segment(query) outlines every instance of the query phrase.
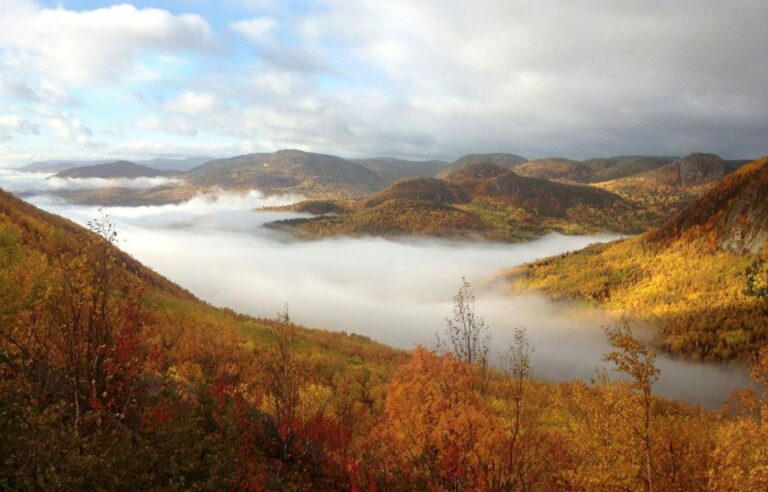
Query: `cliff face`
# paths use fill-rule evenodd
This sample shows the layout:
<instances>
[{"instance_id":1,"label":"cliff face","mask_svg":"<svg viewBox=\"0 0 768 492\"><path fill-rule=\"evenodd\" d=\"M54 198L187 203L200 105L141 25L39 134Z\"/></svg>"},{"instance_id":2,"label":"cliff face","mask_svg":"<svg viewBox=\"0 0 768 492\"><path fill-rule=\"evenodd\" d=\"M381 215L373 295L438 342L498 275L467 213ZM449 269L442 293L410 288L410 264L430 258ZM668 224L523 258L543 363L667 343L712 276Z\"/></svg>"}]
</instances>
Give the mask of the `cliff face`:
<instances>
[{"instance_id":1,"label":"cliff face","mask_svg":"<svg viewBox=\"0 0 768 492\"><path fill-rule=\"evenodd\" d=\"M688 234L708 234L713 243L721 250L741 254L758 252L768 243L768 157L763 157L729 176L696 201L687 209L658 232L659 237L678 237Z\"/></svg>"}]
</instances>

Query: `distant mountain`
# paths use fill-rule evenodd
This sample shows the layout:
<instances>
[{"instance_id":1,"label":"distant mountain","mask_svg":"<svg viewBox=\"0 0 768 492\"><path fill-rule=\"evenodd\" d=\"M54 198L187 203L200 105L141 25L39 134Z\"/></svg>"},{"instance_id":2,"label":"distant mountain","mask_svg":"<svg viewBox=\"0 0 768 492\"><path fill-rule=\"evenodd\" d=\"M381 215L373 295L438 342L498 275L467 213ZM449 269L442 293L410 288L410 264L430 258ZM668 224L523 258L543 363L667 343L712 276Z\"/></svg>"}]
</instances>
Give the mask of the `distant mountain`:
<instances>
[{"instance_id":1,"label":"distant mountain","mask_svg":"<svg viewBox=\"0 0 768 492\"><path fill-rule=\"evenodd\" d=\"M468 166L479 164L491 164L504 169L513 169L518 165L527 162L527 159L515 154L507 153L488 153L486 154L472 154L464 155L452 163L449 167L438 174L437 177L443 178L452 172Z\"/></svg>"},{"instance_id":2,"label":"distant mountain","mask_svg":"<svg viewBox=\"0 0 768 492\"><path fill-rule=\"evenodd\" d=\"M132 161L138 164L155 169L169 171L188 171L213 159L210 157L201 157L174 158L160 158L160 157L147 160L142 160Z\"/></svg>"},{"instance_id":3,"label":"distant mountain","mask_svg":"<svg viewBox=\"0 0 768 492\"><path fill-rule=\"evenodd\" d=\"M57 173L64 170L107 163L115 162L115 159L100 159L96 160L49 160L30 163L18 169L25 172L34 172ZM206 162L211 160L211 157L163 158L160 157L147 160L132 160L133 163L159 170L174 171L187 171Z\"/></svg>"},{"instance_id":4,"label":"distant mountain","mask_svg":"<svg viewBox=\"0 0 768 492\"><path fill-rule=\"evenodd\" d=\"M605 245L597 245L575 253L546 259L515 269L510 275L513 284L520 288L540 290L555 298L579 299L598 304L613 312L650 323L660 328L657 344L670 352L709 360L747 358L768 342L768 306L762 301L746 295L747 271L754 263L768 260L768 156L737 170L713 186L664 226L638 237ZM676 162L662 172L651 174L654 181L669 187L698 186L727 172L732 167L711 155L694 155Z\"/></svg>"},{"instance_id":5,"label":"distant mountain","mask_svg":"<svg viewBox=\"0 0 768 492\"><path fill-rule=\"evenodd\" d=\"M383 177L391 181L408 177L414 177L418 176L431 177L435 175L449 166L448 162L438 160L414 161L404 160L392 158L371 158L367 159L358 159L353 161L360 164Z\"/></svg>"},{"instance_id":6,"label":"distant mountain","mask_svg":"<svg viewBox=\"0 0 768 492\"><path fill-rule=\"evenodd\" d=\"M18 169L24 172L56 173L68 169L85 166L101 164L111 162L110 160L45 160L31 163L21 167Z\"/></svg>"},{"instance_id":7,"label":"distant mountain","mask_svg":"<svg viewBox=\"0 0 768 492\"><path fill-rule=\"evenodd\" d=\"M78 167L59 172L55 176L61 178L103 178L107 179L120 178L127 178L132 179L144 177L153 177L168 176L173 173L151 168L127 161L116 161L114 162Z\"/></svg>"},{"instance_id":8,"label":"distant mountain","mask_svg":"<svg viewBox=\"0 0 768 492\"><path fill-rule=\"evenodd\" d=\"M617 157L589 159L581 162L582 166L587 170L588 182L594 183L613 180L639 174L653 170L668 164L677 158L671 157L647 156L615 156Z\"/></svg>"},{"instance_id":9,"label":"distant mountain","mask_svg":"<svg viewBox=\"0 0 768 492\"><path fill-rule=\"evenodd\" d=\"M190 184L203 187L220 187L226 189L256 189L266 193L295 193L310 196L358 196L378 190L387 185L389 181L361 164L335 156L305 152L297 150L282 150L271 154L260 153L210 161L191 170L186 176Z\"/></svg>"},{"instance_id":10,"label":"distant mountain","mask_svg":"<svg viewBox=\"0 0 768 492\"><path fill-rule=\"evenodd\" d=\"M399 180L383 190L358 201L339 203L334 207L327 203L302 202L286 209L306 212L331 210L336 215L271 223L271 227L286 230L305 239L337 235L392 235L405 234L451 236L468 236L477 235L493 240L519 241L534 238L551 231L567 233L582 233L602 231L638 232L644 229L643 217L632 205L614 193L590 186L560 183L536 178L524 177L492 164L484 162L462 166L449 172L445 179L422 177Z\"/></svg>"},{"instance_id":11,"label":"distant mountain","mask_svg":"<svg viewBox=\"0 0 768 492\"><path fill-rule=\"evenodd\" d=\"M533 177L551 180L564 181L578 183L584 183L589 182L590 171L584 166L580 162L565 158L544 158L529 161L516 166L514 170L518 174L522 176Z\"/></svg>"},{"instance_id":12,"label":"distant mountain","mask_svg":"<svg viewBox=\"0 0 768 492\"><path fill-rule=\"evenodd\" d=\"M594 159L579 161L563 158L549 158L537 159L515 166L514 170L520 175L573 183L594 183L612 180L635 175L656 169L672 162L675 158L636 156L622 156L609 158Z\"/></svg>"}]
</instances>

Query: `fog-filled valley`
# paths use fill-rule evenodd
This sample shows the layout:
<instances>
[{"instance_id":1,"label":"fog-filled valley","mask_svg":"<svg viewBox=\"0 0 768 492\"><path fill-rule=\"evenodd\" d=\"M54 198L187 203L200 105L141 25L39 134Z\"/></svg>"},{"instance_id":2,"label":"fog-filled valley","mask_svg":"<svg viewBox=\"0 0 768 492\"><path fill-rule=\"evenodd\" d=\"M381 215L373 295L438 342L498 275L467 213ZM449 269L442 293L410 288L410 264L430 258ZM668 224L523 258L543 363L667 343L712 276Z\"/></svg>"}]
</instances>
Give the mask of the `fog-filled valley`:
<instances>
[{"instance_id":1,"label":"fog-filled valley","mask_svg":"<svg viewBox=\"0 0 768 492\"><path fill-rule=\"evenodd\" d=\"M493 361L510 345L515 327L525 327L533 348L533 377L560 382L576 378L587 381L595 377L603 354L610 350L601 326L617 322L594 310L553 302L534 294L512 295L499 277L499 272L536 259L583 248L591 243L613 240L617 235L569 236L553 233L531 242L515 244L408 237L395 240L371 237L298 241L285 234L262 227L265 222L303 216L295 213L253 211L261 207L285 205L302 199L298 196L265 196L255 191L243 194L218 194L202 196L174 205L104 208L120 234L118 246L146 265L210 303L260 317L272 317L287 304L293 320L306 326L357 333L399 348L410 349L418 345L434 346L436 333L442 331L452 311L452 298L465 276L472 284L477 298L477 310L492 329ZM719 407L732 390L749 387L751 381L743 365L696 364L660 355L658 362L662 374L655 391L660 395L714 408ZM0 186L20 194L36 193L27 199L37 206L83 225L100 215L97 207L69 204L47 192L95 185L88 180L49 180L45 175L2 171Z\"/></svg>"}]
</instances>

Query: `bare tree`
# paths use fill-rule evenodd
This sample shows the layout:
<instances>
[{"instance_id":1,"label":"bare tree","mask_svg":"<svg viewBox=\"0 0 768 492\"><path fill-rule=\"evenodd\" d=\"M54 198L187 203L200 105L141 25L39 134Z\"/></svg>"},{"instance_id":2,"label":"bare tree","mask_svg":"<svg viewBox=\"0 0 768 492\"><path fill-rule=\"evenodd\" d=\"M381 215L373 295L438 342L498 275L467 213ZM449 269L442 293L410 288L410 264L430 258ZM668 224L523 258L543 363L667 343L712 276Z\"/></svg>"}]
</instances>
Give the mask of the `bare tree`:
<instances>
[{"instance_id":1,"label":"bare tree","mask_svg":"<svg viewBox=\"0 0 768 492\"><path fill-rule=\"evenodd\" d=\"M643 442L645 454L644 481L648 492L653 492L652 437L651 433L653 402L652 388L660 372L655 363L655 353L635 338L627 321L625 319L619 327L607 327L606 331L609 342L615 350L605 355L603 360L614 364L617 371L629 377L631 388L639 392L643 416L640 425L632 424L633 431L640 437Z\"/></svg>"},{"instance_id":2,"label":"bare tree","mask_svg":"<svg viewBox=\"0 0 768 492\"><path fill-rule=\"evenodd\" d=\"M529 489L526 470L530 464L529 450L523 435L525 426L524 407L526 385L530 377L531 369L530 355L533 350L527 338L525 328L516 328L514 332L514 338L506 353L502 357L503 366L506 377L506 388L505 394L511 427L511 437L509 442L507 459L512 477L522 490Z\"/></svg>"},{"instance_id":3,"label":"bare tree","mask_svg":"<svg viewBox=\"0 0 768 492\"><path fill-rule=\"evenodd\" d=\"M454 298L453 318L446 318L445 340L437 334L437 343L438 349L444 352L453 354L458 360L477 365L480 370L480 376L481 390L485 387L491 338L490 330L486 325L484 319L476 315L475 302L475 297L470 284L466 279L462 277L462 284Z\"/></svg>"}]
</instances>

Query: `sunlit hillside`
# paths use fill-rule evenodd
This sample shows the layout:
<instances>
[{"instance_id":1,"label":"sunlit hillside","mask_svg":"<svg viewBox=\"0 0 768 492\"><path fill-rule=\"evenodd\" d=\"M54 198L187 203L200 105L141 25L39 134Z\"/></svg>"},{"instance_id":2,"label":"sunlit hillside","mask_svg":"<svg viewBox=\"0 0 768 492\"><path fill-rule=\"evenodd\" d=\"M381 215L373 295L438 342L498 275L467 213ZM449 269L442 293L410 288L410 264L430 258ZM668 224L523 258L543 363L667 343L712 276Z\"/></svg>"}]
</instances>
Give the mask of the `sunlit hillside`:
<instances>
[{"instance_id":1,"label":"sunlit hillside","mask_svg":"<svg viewBox=\"0 0 768 492\"><path fill-rule=\"evenodd\" d=\"M748 165L724 180L663 227L639 237L604 245L596 245L575 253L542 260L515 270L510 276L515 287L538 289L558 298L586 300L635 319L646 320L659 327L658 343L665 349L677 354L712 360L748 358L765 345L768 335L768 307L764 299L749 292L750 272L764 276L766 258L768 187L768 157Z\"/></svg>"}]
</instances>

